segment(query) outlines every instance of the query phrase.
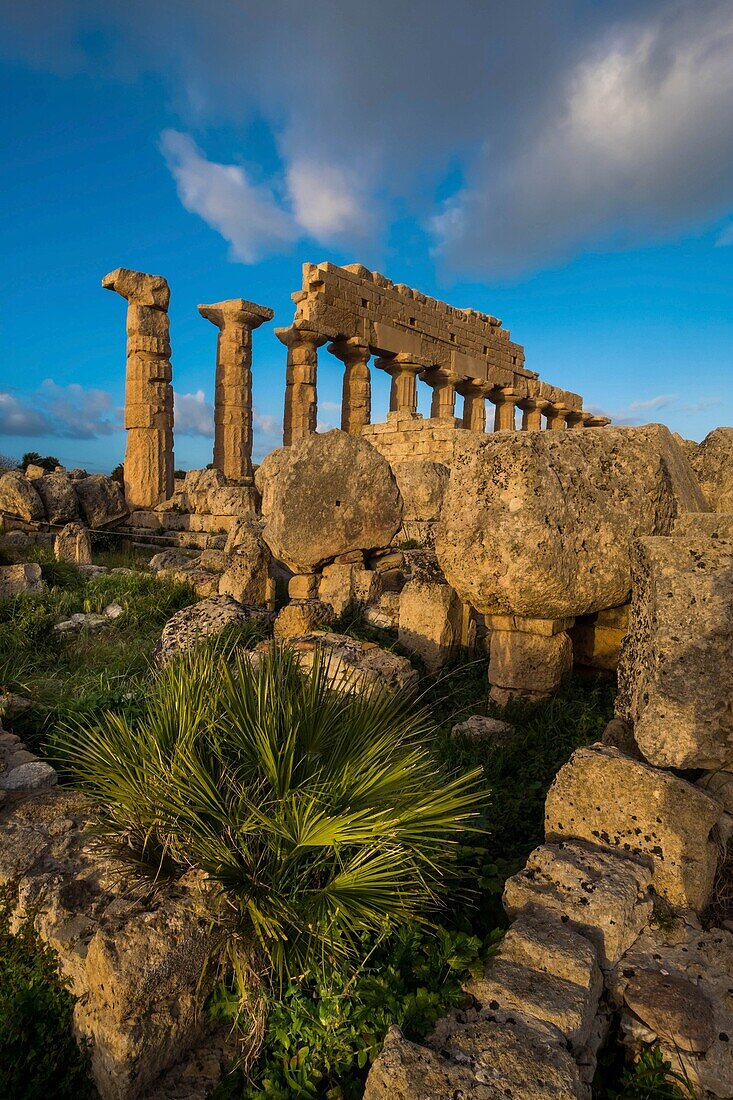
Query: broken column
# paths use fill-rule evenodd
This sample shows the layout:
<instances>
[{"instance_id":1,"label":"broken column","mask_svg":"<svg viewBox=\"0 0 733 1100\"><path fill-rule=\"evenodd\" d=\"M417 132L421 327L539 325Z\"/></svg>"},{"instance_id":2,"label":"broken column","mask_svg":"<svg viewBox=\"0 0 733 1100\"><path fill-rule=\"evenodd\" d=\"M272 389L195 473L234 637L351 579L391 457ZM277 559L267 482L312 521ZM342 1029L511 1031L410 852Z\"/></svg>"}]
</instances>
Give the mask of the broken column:
<instances>
[{"instance_id":1,"label":"broken column","mask_svg":"<svg viewBox=\"0 0 733 1100\"><path fill-rule=\"evenodd\" d=\"M308 435L316 432L317 422L317 349L325 343L327 338L309 327L307 323L298 321L288 328L275 329L275 335L288 348L283 438L283 446L290 446Z\"/></svg>"},{"instance_id":2,"label":"broken column","mask_svg":"<svg viewBox=\"0 0 733 1100\"><path fill-rule=\"evenodd\" d=\"M335 341L328 346L328 351L344 363L344 371L342 399L341 430L351 434L360 434L362 428L369 424L371 419L371 379L369 366L370 350L367 342L358 337Z\"/></svg>"},{"instance_id":3,"label":"broken column","mask_svg":"<svg viewBox=\"0 0 733 1100\"><path fill-rule=\"evenodd\" d=\"M459 378L453 371L438 367L427 369L422 376L424 381L433 389L430 415L432 419L446 420L453 423L456 397L456 384Z\"/></svg>"},{"instance_id":4,"label":"broken column","mask_svg":"<svg viewBox=\"0 0 733 1100\"><path fill-rule=\"evenodd\" d=\"M273 310L242 299L232 299L208 305L199 305L199 313L218 327L214 416L214 465L229 481L238 482L252 478L252 331L274 316Z\"/></svg>"},{"instance_id":5,"label":"broken column","mask_svg":"<svg viewBox=\"0 0 733 1100\"><path fill-rule=\"evenodd\" d=\"M125 495L129 510L152 508L172 496L174 467L173 446L173 397L169 334L168 308L170 293L166 280L162 277L120 268L103 277L102 286L118 293L128 301L127 324L127 354L125 408L125 423L127 442L124 463Z\"/></svg>"},{"instance_id":6,"label":"broken column","mask_svg":"<svg viewBox=\"0 0 733 1100\"><path fill-rule=\"evenodd\" d=\"M490 699L500 705L506 705L511 698L519 696L538 701L547 698L558 689L571 672L573 659L572 642L567 632L574 622L574 618L535 619L512 615L492 615L485 619L491 630L489 671Z\"/></svg>"},{"instance_id":7,"label":"broken column","mask_svg":"<svg viewBox=\"0 0 733 1100\"><path fill-rule=\"evenodd\" d=\"M423 371L428 365L425 360L408 353L399 353L393 357L377 359L376 365L390 375L392 380L390 395L390 413L397 414L401 417L412 417L417 416L417 375Z\"/></svg>"}]
</instances>

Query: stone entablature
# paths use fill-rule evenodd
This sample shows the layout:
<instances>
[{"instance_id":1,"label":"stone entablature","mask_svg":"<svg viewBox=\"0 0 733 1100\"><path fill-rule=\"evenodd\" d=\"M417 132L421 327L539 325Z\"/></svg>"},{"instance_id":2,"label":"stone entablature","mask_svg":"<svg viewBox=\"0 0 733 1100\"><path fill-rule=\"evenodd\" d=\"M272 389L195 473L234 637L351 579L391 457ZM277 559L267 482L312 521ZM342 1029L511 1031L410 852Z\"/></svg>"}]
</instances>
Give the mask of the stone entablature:
<instances>
[{"instance_id":1,"label":"stone entablature","mask_svg":"<svg viewBox=\"0 0 733 1100\"><path fill-rule=\"evenodd\" d=\"M523 346L512 341L498 318L470 309L458 309L356 264L341 267L327 263L303 265L303 288L291 296L297 305L293 325L275 332L288 349L284 429L284 443L288 446L316 430L317 414L317 349L330 340L328 350L345 363L341 428L351 434L359 434L371 420L370 356L377 356L373 365L391 375L390 414L398 414L402 421L417 416L417 380L432 387L431 418L453 423L457 393L463 397L463 427L477 432L486 430L486 399L495 404L493 430L514 430L517 407L522 411L522 430L538 430L545 416L549 429L599 426L600 420L583 411L581 396L546 383L525 367Z\"/></svg>"}]
</instances>

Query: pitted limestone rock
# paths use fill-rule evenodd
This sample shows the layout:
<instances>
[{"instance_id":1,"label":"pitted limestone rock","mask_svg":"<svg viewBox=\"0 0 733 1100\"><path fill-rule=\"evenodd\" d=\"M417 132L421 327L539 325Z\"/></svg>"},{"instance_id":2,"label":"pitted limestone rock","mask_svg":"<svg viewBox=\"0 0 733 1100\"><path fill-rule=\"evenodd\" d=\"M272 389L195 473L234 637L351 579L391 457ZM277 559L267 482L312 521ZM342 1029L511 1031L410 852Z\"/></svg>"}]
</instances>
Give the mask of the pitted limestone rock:
<instances>
[{"instance_id":1,"label":"pitted limestone rock","mask_svg":"<svg viewBox=\"0 0 733 1100\"><path fill-rule=\"evenodd\" d=\"M262 521L252 513L244 515L230 534L227 543L229 562L218 583L219 594L232 596L241 603L253 606L265 606L269 597L271 557L270 550L262 536Z\"/></svg>"},{"instance_id":2,"label":"pitted limestone rock","mask_svg":"<svg viewBox=\"0 0 733 1100\"><path fill-rule=\"evenodd\" d=\"M433 675L445 666L458 649L461 640L462 604L453 588L449 585L414 579L406 584L400 595L398 640L402 646L422 661L428 674Z\"/></svg>"},{"instance_id":3,"label":"pitted limestone rock","mask_svg":"<svg viewBox=\"0 0 733 1100\"><path fill-rule=\"evenodd\" d=\"M733 513L733 427L719 427L710 432L690 457L690 462L710 507L716 512Z\"/></svg>"},{"instance_id":4,"label":"pitted limestone rock","mask_svg":"<svg viewBox=\"0 0 733 1100\"><path fill-rule=\"evenodd\" d=\"M124 518L128 513L123 493L119 485L109 477L102 475L90 475L75 482L75 488L84 518L90 528L100 528L108 526Z\"/></svg>"},{"instance_id":5,"label":"pitted limestone rock","mask_svg":"<svg viewBox=\"0 0 733 1100\"><path fill-rule=\"evenodd\" d=\"M206 639L214 638L230 628L235 628L250 622L265 625L272 621L272 615L254 608L245 607L228 595L219 595L204 599L178 612L166 623L156 650L157 659L164 664L177 654L187 651Z\"/></svg>"},{"instance_id":6,"label":"pitted limestone rock","mask_svg":"<svg viewBox=\"0 0 733 1100\"><path fill-rule=\"evenodd\" d=\"M404 503L404 522L416 520L421 521L432 521L438 519L449 478L450 471L445 464L424 460L407 460L405 461L392 461L390 464Z\"/></svg>"},{"instance_id":7,"label":"pitted limestone rock","mask_svg":"<svg viewBox=\"0 0 733 1100\"><path fill-rule=\"evenodd\" d=\"M591 747L578 749L558 773L547 796L545 814L546 837L551 841L575 839L651 859L654 889L676 906L702 911L710 899L718 858L718 849L713 833L722 811L720 803L701 789L671 773L625 756L617 750L599 743Z\"/></svg>"},{"instance_id":8,"label":"pitted limestone rock","mask_svg":"<svg viewBox=\"0 0 733 1100\"><path fill-rule=\"evenodd\" d=\"M92 564L92 552L91 539L89 533L80 523L71 522L66 524L56 537L54 541L54 557L59 561L77 565L87 565Z\"/></svg>"},{"instance_id":9,"label":"pitted limestone rock","mask_svg":"<svg viewBox=\"0 0 733 1100\"><path fill-rule=\"evenodd\" d=\"M504 907L511 920L526 911L540 911L566 923L595 944L601 969L608 970L634 942L651 917L654 899L649 889L652 875L650 861L636 860L619 853L566 841L561 843L548 843L534 850L522 871L507 880L504 891Z\"/></svg>"},{"instance_id":10,"label":"pitted limestone rock","mask_svg":"<svg viewBox=\"0 0 733 1100\"><path fill-rule=\"evenodd\" d=\"M731 707L731 685L733 681L733 539L688 536L640 539L632 549L633 594L629 630L623 643L619 665L619 690L615 712L634 726L634 739L647 760L662 767L715 769L733 767L733 711Z\"/></svg>"},{"instance_id":11,"label":"pitted limestone rock","mask_svg":"<svg viewBox=\"0 0 733 1100\"><path fill-rule=\"evenodd\" d=\"M275 558L297 573L312 572L339 555L355 550L368 550L389 545L402 522L402 503L395 479L386 460L363 438L338 431L308 436L292 448L292 456L276 478L264 536Z\"/></svg>"},{"instance_id":12,"label":"pitted limestone rock","mask_svg":"<svg viewBox=\"0 0 733 1100\"><path fill-rule=\"evenodd\" d=\"M255 470L254 479L256 489L260 497L260 508L261 514L264 519L268 518L272 510L275 486L291 459L294 450L290 447L280 447L270 452Z\"/></svg>"},{"instance_id":13,"label":"pitted limestone rock","mask_svg":"<svg viewBox=\"0 0 733 1100\"><path fill-rule=\"evenodd\" d=\"M22 563L14 565L0 566L0 600L12 599L24 592L39 592L43 586L41 567L36 563Z\"/></svg>"},{"instance_id":14,"label":"pitted limestone rock","mask_svg":"<svg viewBox=\"0 0 733 1100\"><path fill-rule=\"evenodd\" d=\"M613 1005L621 1010L621 1026L624 1042L635 1048L648 1043L659 1043L663 1054L687 1078L694 1089L727 1100L733 1093L733 1004L730 997L733 984L733 934L718 928L704 930L692 915L686 914L673 922L646 930L613 970L609 987Z\"/></svg>"},{"instance_id":15,"label":"pitted limestone rock","mask_svg":"<svg viewBox=\"0 0 733 1100\"><path fill-rule=\"evenodd\" d=\"M630 593L629 546L640 535L667 534L681 510L705 511L705 502L686 458L663 425L651 425L641 428L590 429L562 432L466 433L466 441L457 447L434 544L445 575L464 601L485 614L515 614L546 619L586 614L625 603Z\"/></svg>"},{"instance_id":16,"label":"pitted limestone rock","mask_svg":"<svg viewBox=\"0 0 733 1100\"><path fill-rule=\"evenodd\" d=\"M66 472L53 472L35 481L34 486L43 502L47 519L50 524L65 524L78 520L80 515L78 502L74 487L74 483Z\"/></svg>"},{"instance_id":17,"label":"pitted limestone rock","mask_svg":"<svg viewBox=\"0 0 733 1100\"><path fill-rule=\"evenodd\" d=\"M326 665L328 682L336 691L359 692L374 690L391 693L410 694L417 688L419 678L416 671L407 659L382 648L372 642L361 642L348 636L325 631L315 631L301 637L290 637L287 644L294 650L301 666L305 671L310 670L318 658ZM288 607L296 607L300 605L292 604ZM263 643L263 649L270 643Z\"/></svg>"},{"instance_id":18,"label":"pitted limestone rock","mask_svg":"<svg viewBox=\"0 0 733 1100\"><path fill-rule=\"evenodd\" d=\"M12 470L0 475L0 511L27 522L42 520L45 514L43 502L37 491L33 482L28 479L19 471Z\"/></svg>"}]
</instances>

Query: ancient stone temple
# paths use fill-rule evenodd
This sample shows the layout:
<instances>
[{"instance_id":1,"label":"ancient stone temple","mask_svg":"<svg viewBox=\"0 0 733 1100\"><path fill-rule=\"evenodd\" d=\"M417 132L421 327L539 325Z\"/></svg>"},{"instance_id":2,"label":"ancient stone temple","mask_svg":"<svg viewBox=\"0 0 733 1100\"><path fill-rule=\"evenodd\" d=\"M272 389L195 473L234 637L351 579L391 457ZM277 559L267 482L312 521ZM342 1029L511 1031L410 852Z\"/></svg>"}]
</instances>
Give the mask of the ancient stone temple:
<instances>
[{"instance_id":1,"label":"ancient stone temple","mask_svg":"<svg viewBox=\"0 0 733 1100\"><path fill-rule=\"evenodd\" d=\"M154 507L172 496L174 473L173 440L173 398L168 314L170 290L164 277L118 268L103 278L102 286L118 293L128 301L127 322L127 353L125 407L125 423L127 441L124 464L125 496L129 509Z\"/></svg>"},{"instance_id":2,"label":"ancient stone temple","mask_svg":"<svg viewBox=\"0 0 733 1100\"><path fill-rule=\"evenodd\" d=\"M227 480L234 483L252 479L252 332L264 322L273 319L273 310L242 299L232 299L213 304L198 306L199 313L218 327L215 388L213 465L221 471Z\"/></svg>"},{"instance_id":3,"label":"ancient stone temple","mask_svg":"<svg viewBox=\"0 0 733 1100\"><path fill-rule=\"evenodd\" d=\"M609 421L583 411L581 396L546 383L525 367L524 350L495 317L469 309L458 309L402 284L396 284L358 264L339 267L329 263L303 265L303 288L292 296L297 308L292 326L275 331L288 350L284 422L284 445L290 445L316 430L318 348L323 345L344 364L341 428L351 434L367 434L380 449L389 449L393 435L396 447L404 449L405 433L421 429L420 448L441 440L446 428L485 431L487 426L486 400L495 406L490 426L495 431L514 430L519 409L522 430L556 429L601 426ZM371 424L371 379L369 361L374 356L373 366L391 376L390 407L386 432ZM432 388L430 419L425 421L417 412L419 383ZM463 399L462 418L455 417L456 394ZM426 438L434 429L439 434L434 440Z\"/></svg>"}]
</instances>

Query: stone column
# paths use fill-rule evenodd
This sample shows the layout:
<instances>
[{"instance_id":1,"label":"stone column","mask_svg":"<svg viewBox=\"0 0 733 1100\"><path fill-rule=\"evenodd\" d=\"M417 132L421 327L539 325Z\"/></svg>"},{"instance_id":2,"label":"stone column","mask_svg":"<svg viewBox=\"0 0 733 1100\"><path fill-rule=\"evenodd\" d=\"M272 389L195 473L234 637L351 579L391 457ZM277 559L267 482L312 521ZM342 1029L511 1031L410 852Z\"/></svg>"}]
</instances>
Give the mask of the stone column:
<instances>
[{"instance_id":1,"label":"stone column","mask_svg":"<svg viewBox=\"0 0 733 1100\"><path fill-rule=\"evenodd\" d=\"M125 495L128 508L132 510L153 508L172 496L174 476L173 433L173 402L171 352L167 311L170 297L169 286L163 277L120 268L106 275L102 281L102 287L115 291L128 301L127 322L127 354L125 404L125 424L127 440L124 464Z\"/></svg>"},{"instance_id":2,"label":"stone column","mask_svg":"<svg viewBox=\"0 0 733 1100\"><path fill-rule=\"evenodd\" d=\"M455 416L456 385L459 376L449 369L437 367L432 367L423 372L422 378L433 390L430 415L432 419L446 420L454 424Z\"/></svg>"},{"instance_id":3,"label":"stone column","mask_svg":"<svg viewBox=\"0 0 733 1100\"><path fill-rule=\"evenodd\" d=\"M582 428L584 423L584 413L580 410L571 410L566 417L566 425L567 429L575 429Z\"/></svg>"},{"instance_id":4,"label":"stone column","mask_svg":"<svg viewBox=\"0 0 733 1100\"><path fill-rule=\"evenodd\" d=\"M547 401L541 398L528 398L518 403L522 411L522 419L521 430L542 430L542 415L548 405Z\"/></svg>"},{"instance_id":5,"label":"stone column","mask_svg":"<svg viewBox=\"0 0 733 1100\"><path fill-rule=\"evenodd\" d=\"M566 425L566 417L571 411L567 406L557 403L551 403L546 410L546 416L547 422L546 426L548 430L564 430Z\"/></svg>"},{"instance_id":6,"label":"stone column","mask_svg":"<svg viewBox=\"0 0 733 1100\"><path fill-rule=\"evenodd\" d=\"M287 358L283 445L290 446L309 434L315 433L317 424L317 349L326 342L327 337L308 327L302 322L296 322L292 327L275 329L275 335L288 349Z\"/></svg>"},{"instance_id":7,"label":"stone column","mask_svg":"<svg viewBox=\"0 0 733 1100\"><path fill-rule=\"evenodd\" d=\"M458 383L457 390L464 398L462 428L483 433L486 429L486 398L491 389L486 384L470 380L466 380Z\"/></svg>"},{"instance_id":8,"label":"stone column","mask_svg":"<svg viewBox=\"0 0 733 1100\"><path fill-rule=\"evenodd\" d=\"M359 338L351 338L333 342L328 347L328 351L341 360L345 366L343 382L341 420L341 430L354 435L360 434L363 427L370 423L371 415L371 378L369 365L370 350L367 342Z\"/></svg>"},{"instance_id":9,"label":"stone column","mask_svg":"<svg viewBox=\"0 0 733 1100\"><path fill-rule=\"evenodd\" d=\"M515 430L515 410L519 396L513 389L503 387L491 391L488 398L495 406L494 431L509 430Z\"/></svg>"},{"instance_id":10,"label":"stone column","mask_svg":"<svg viewBox=\"0 0 733 1100\"><path fill-rule=\"evenodd\" d=\"M417 375L424 370L427 364L424 360L408 353L400 353L393 357L376 359L376 365L390 375L392 379L390 394L390 413L402 418L417 416Z\"/></svg>"},{"instance_id":11,"label":"stone column","mask_svg":"<svg viewBox=\"0 0 733 1100\"><path fill-rule=\"evenodd\" d=\"M546 699L559 688L572 670L572 644L568 631L574 624L574 618L545 620L524 618L516 615L486 616L486 624L491 628L489 669L490 699L502 707L514 697L524 697L535 701Z\"/></svg>"},{"instance_id":12,"label":"stone column","mask_svg":"<svg viewBox=\"0 0 733 1100\"><path fill-rule=\"evenodd\" d=\"M218 327L215 387L213 464L231 483L252 479L252 331L274 316L273 310L242 299L232 299L208 305L198 305L199 313Z\"/></svg>"}]
</instances>

